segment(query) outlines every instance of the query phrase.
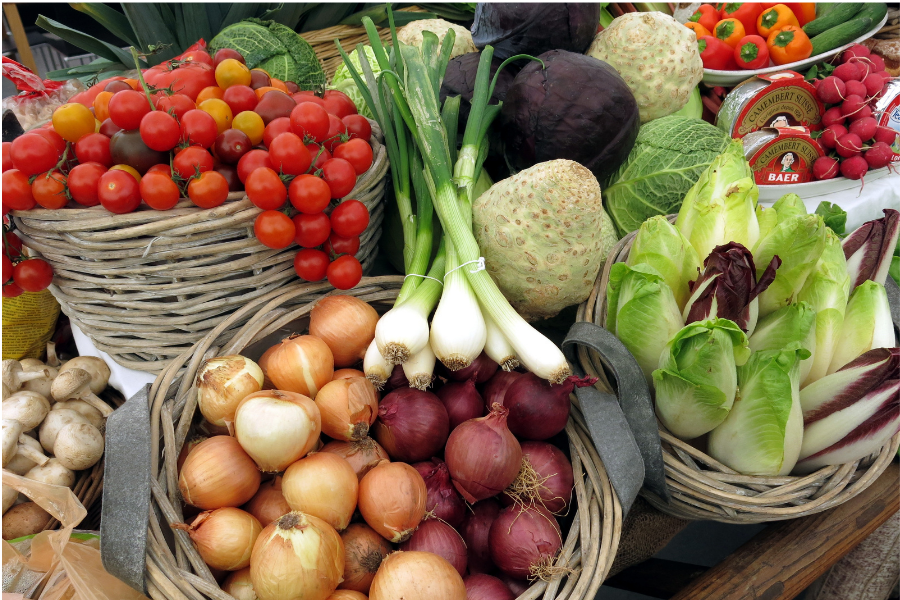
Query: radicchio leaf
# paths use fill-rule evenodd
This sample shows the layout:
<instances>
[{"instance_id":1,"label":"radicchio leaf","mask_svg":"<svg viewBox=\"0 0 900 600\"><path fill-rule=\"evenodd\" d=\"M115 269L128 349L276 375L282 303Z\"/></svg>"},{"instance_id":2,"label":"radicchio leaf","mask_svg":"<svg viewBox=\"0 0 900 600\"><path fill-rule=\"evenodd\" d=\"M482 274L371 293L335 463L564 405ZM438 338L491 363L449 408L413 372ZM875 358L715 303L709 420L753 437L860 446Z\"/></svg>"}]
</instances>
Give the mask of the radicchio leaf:
<instances>
[{"instance_id":1,"label":"radicchio leaf","mask_svg":"<svg viewBox=\"0 0 900 600\"><path fill-rule=\"evenodd\" d=\"M866 222L846 237L842 245L851 278L851 290L867 280L872 280L884 286L894 249L897 244L900 231L900 212L892 209L883 209L885 216L879 219Z\"/></svg>"}]
</instances>

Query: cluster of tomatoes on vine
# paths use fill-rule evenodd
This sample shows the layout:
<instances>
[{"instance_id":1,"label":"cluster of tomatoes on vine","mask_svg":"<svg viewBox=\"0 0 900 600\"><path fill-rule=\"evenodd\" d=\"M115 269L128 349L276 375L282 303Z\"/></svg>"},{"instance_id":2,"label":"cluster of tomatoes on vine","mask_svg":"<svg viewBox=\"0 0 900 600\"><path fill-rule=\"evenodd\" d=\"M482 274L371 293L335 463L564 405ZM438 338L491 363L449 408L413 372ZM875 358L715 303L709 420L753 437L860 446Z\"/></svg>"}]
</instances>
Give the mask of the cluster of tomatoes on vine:
<instances>
[{"instance_id":1,"label":"cluster of tomatoes on vine","mask_svg":"<svg viewBox=\"0 0 900 600\"><path fill-rule=\"evenodd\" d=\"M269 248L282 249L296 242L301 248L294 261L297 274L308 281L327 279L342 290L357 284L363 270L354 255L359 249L359 236L369 223L368 209L360 202L347 198L357 179L372 165L371 126L345 94L330 90L321 97L310 91L299 91L293 83L276 80L260 69L248 69L240 53L222 48L212 59L200 44L174 60L144 71L140 80L113 78L99 83L55 110L49 124L3 144L3 210L61 209L73 202L85 206L100 205L116 215L132 212L144 204L155 210L171 209L185 196L201 209L223 205L230 191L243 191L262 212L253 224L257 239Z\"/></svg>"},{"instance_id":2,"label":"cluster of tomatoes on vine","mask_svg":"<svg viewBox=\"0 0 900 600\"><path fill-rule=\"evenodd\" d=\"M2 230L2 297L7 298L14 298L25 292L38 292L44 290L51 284L53 276L53 270L50 264L40 258L26 258L22 251L22 240L5 226Z\"/></svg>"}]
</instances>

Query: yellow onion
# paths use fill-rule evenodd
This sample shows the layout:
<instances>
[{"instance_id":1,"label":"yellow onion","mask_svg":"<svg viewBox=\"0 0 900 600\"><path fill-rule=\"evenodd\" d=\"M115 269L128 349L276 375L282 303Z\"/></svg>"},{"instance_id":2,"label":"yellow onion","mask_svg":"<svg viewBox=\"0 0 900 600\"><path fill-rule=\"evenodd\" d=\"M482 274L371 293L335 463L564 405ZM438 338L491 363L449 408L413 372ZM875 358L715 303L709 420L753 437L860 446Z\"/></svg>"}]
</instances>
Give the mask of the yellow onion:
<instances>
[{"instance_id":1,"label":"yellow onion","mask_svg":"<svg viewBox=\"0 0 900 600\"><path fill-rule=\"evenodd\" d=\"M233 421L235 410L242 399L249 394L259 391L262 387L264 379L263 371L254 361L239 355L230 355L211 359L203 364L197 374L196 383L198 406L204 417L212 424L221 426Z\"/></svg>"},{"instance_id":2,"label":"yellow onion","mask_svg":"<svg viewBox=\"0 0 900 600\"><path fill-rule=\"evenodd\" d=\"M368 436L360 440L351 442L336 440L328 442L318 451L331 453L344 458L350 465L360 480L367 473L378 464L383 461L390 462L387 452L376 441Z\"/></svg>"},{"instance_id":3,"label":"yellow onion","mask_svg":"<svg viewBox=\"0 0 900 600\"><path fill-rule=\"evenodd\" d=\"M357 369L349 368L343 368L335 370L332 378L333 380L344 379L355 377L365 377L365 373Z\"/></svg>"},{"instance_id":4,"label":"yellow onion","mask_svg":"<svg viewBox=\"0 0 900 600\"><path fill-rule=\"evenodd\" d=\"M409 538L424 516L426 503L427 491L423 478L412 466L401 462L382 462L364 476L359 485L359 509L365 521L377 532L391 542L400 543Z\"/></svg>"},{"instance_id":5,"label":"yellow onion","mask_svg":"<svg viewBox=\"0 0 900 600\"><path fill-rule=\"evenodd\" d=\"M466 590L462 578L453 566L445 559L429 552L410 551L406 552L396 552L388 556L376 574L369 593L369 600L466 600Z\"/></svg>"},{"instance_id":6,"label":"yellow onion","mask_svg":"<svg viewBox=\"0 0 900 600\"><path fill-rule=\"evenodd\" d=\"M296 511L281 517L266 527L259 536L253 548L250 561L250 574L254 589L260 600L326 600L335 590L342 577L344 558L343 544L339 535L331 526L317 517Z\"/></svg>"},{"instance_id":7,"label":"yellow onion","mask_svg":"<svg viewBox=\"0 0 900 600\"><path fill-rule=\"evenodd\" d=\"M250 577L250 568L246 567L230 574L222 585L222 589L237 600L258 600L258 597L254 591Z\"/></svg>"},{"instance_id":8,"label":"yellow onion","mask_svg":"<svg viewBox=\"0 0 900 600\"><path fill-rule=\"evenodd\" d=\"M263 472L278 472L308 453L316 446L321 430L321 420L318 407L311 399L298 393L275 390L265 390L249 395L242 400L235 413L234 427L236 439L244 449L253 459Z\"/></svg>"},{"instance_id":9,"label":"yellow onion","mask_svg":"<svg viewBox=\"0 0 900 600\"><path fill-rule=\"evenodd\" d=\"M334 364L332 352L322 340L311 335L299 336L295 334L285 339L275 346L275 350L267 357L265 373L277 389L301 394L314 399L319 390L332 379Z\"/></svg>"},{"instance_id":10,"label":"yellow onion","mask_svg":"<svg viewBox=\"0 0 900 600\"><path fill-rule=\"evenodd\" d=\"M282 493L291 509L312 515L323 520L339 531L345 529L349 523L357 504L359 484L355 473L347 461L334 454L317 452L290 465L285 472L282 484Z\"/></svg>"},{"instance_id":11,"label":"yellow onion","mask_svg":"<svg viewBox=\"0 0 900 600\"><path fill-rule=\"evenodd\" d=\"M368 346L374 338L376 324L379 318L376 310L367 303L353 296L333 295L320 299L312 309L310 317L309 334L319 338L327 344L333 353L335 365L341 367L350 366L362 360Z\"/></svg>"},{"instance_id":12,"label":"yellow onion","mask_svg":"<svg viewBox=\"0 0 900 600\"><path fill-rule=\"evenodd\" d=\"M340 534L344 544L345 558L343 580L339 587L343 589L352 590L363 593L368 593L372 582L384 558L392 552L393 548L384 538L367 525L363 523L352 523Z\"/></svg>"},{"instance_id":13,"label":"yellow onion","mask_svg":"<svg viewBox=\"0 0 900 600\"><path fill-rule=\"evenodd\" d=\"M180 472L183 465L187 457L193 449L203 441L209 438L205 436L197 436L183 443L181 452L180 452L176 462L177 466L177 472Z\"/></svg>"},{"instance_id":14,"label":"yellow onion","mask_svg":"<svg viewBox=\"0 0 900 600\"><path fill-rule=\"evenodd\" d=\"M182 496L187 503L205 510L212 510L224 507L237 507L249 501L256 493L260 485L261 475L254 462L242 448L236 439L228 436L214 436L198 444L188 455L182 467L178 482Z\"/></svg>"},{"instance_id":15,"label":"yellow onion","mask_svg":"<svg viewBox=\"0 0 900 600\"><path fill-rule=\"evenodd\" d=\"M202 558L212 568L230 571L246 568L249 564L251 551L256 540L262 529L260 522L252 515L237 508L227 507L201 513L196 517L190 526L176 525L177 528L186 529Z\"/></svg>"},{"instance_id":16,"label":"yellow onion","mask_svg":"<svg viewBox=\"0 0 900 600\"><path fill-rule=\"evenodd\" d=\"M282 495L282 479L281 475L276 475L272 480L262 483L253 498L246 504L242 508L258 519L263 527L292 510Z\"/></svg>"},{"instance_id":17,"label":"yellow onion","mask_svg":"<svg viewBox=\"0 0 900 600\"><path fill-rule=\"evenodd\" d=\"M280 348L280 344L268 348L263 354L262 354L257 362L264 374L264 380L262 389L275 389L275 386L267 375L269 359L274 352Z\"/></svg>"},{"instance_id":18,"label":"yellow onion","mask_svg":"<svg viewBox=\"0 0 900 600\"><path fill-rule=\"evenodd\" d=\"M329 596L327 600L369 600L365 594L356 591L343 589L339 589Z\"/></svg>"},{"instance_id":19,"label":"yellow onion","mask_svg":"<svg viewBox=\"0 0 900 600\"><path fill-rule=\"evenodd\" d=\"M350 441L366 438L370 427L375 421L378 415L378 399L376 391L372 383L365 376L334 380L326 384L318 393L315 400L321 414L322 432L333 438Z\"/></svg>"}]
</instances>

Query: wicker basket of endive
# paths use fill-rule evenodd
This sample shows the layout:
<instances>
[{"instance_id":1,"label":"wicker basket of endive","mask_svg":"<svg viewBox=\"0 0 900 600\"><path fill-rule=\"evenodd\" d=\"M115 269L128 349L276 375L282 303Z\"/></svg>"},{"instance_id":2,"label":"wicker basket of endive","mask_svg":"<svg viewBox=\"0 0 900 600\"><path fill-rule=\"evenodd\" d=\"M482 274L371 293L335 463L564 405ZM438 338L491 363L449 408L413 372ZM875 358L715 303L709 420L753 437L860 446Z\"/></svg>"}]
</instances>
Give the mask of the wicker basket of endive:
<instances>
[{"instance_id":1,"label":"wicker basket of endive","mask_svg":"<svg viewBox=\"0 0 900 600\"><path fill-rule=\"evenodd\" d=\"M895 457L900 441L900 380L896 379L900 356L885 283L900 224L900 213L886 208L884 218L868 222L842 240L831 227L843 233L841 214L833 208L808 215L801 198L789 193L768 210L756 205L756 189L738 142L714 161L686 196L678 215L651 217L614 247L588 301L580 307L579 320L593 322L613 332L634 355L654 395L671 503L644 490L645 497L659 509L679 517L743 523L788 519L816 513L847 501L870 485ZM582 354L585 372L604 374L598 355Z\"/></svg>"}]
</instances>

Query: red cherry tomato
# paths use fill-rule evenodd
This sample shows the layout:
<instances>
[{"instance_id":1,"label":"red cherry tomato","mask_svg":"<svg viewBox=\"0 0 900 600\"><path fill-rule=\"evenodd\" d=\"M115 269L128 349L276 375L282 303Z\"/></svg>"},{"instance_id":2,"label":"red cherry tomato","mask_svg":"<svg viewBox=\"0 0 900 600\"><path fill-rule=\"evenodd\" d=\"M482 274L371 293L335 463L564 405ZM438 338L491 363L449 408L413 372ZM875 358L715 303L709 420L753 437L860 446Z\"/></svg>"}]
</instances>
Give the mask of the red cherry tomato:
<instances>
[{"instance_id":1,"label":"red cherry tomato","mask_svg":"<svg viewBox=\"0 0 900 600\"><path fill-rule=\"evenodd\" d=\"M201 173L213 170L213 159L207 150L196 146L190 146L179 151L175 156L173 160L173 168L180 178L187 179L194 176L198 169Z\"/></svg>"},{"instance_id":2,"label":"red cherry tomato","mask_svg":"<svg viewBox=\"0 0 900 600\"><path fill-rule=\"evenodd\" d=\"M360 263L354 256L348 255L344 255L334 260L327 268L327 276L329 283L337 289L346 290L355 287L360 281L362 277L362 268Z\"/></svg>"},{"instance_id":3,"label":"red cherry tomato","mask_svg":"<svg viewBox=\"0 0 900 600\"><path fill-rule=\"evenodd\" d=\"M299 211L306 214L315 214L324 211L329 205L331 198L331 191L329 185L322 179L310 174L304 174L294 178L288 189L289 197L292 205Z\"/></svg>"},{"instance_id":4,"label":"red cherry tomato","mask_svg":"<svg viewBox=\"0 0 900 600\"><path fill-rule=\"evenodd\" d=\"M358 112L354 103L347 95L340 91L336 90L326 90L324 94L324 107L328 113L336 116L341 119L347 116Z\"/></svg>"},{"instance_id":5,"label":"red cherry tomato","mask_svg":"<svg viewBox=\"0 0 900 600\"><path fill-rule=\"evenodd\" d=\"M175 206L182 196L178 186L169 175L161 172L147 172L141 180L139 185L142 198L147 205L156 210L167 210Z\"/></svg>"},{"instance_id":6,"label":"red cherry tomato","mask_svg":"<svg viewBox=\"0 0 900 600\"><path fill-rule=\"evenodd\" d=\"M13 260L17 259L22 256L22 241L19 236L8 231L4 237L4 253L8 253Z\"/></svg>"},{"instance_id":7,"label":"red cherry tomato","mask_svg":"<svg viewBox=\"0 0 900 600\"><path fill-rule=\"evenodd\" d=\"M175 66L170 63L164 63L151 68L144 72L144 78L147 84L159 89L170 88L176 93L182 94L195 101L200 91L207 87L216 85L213 65L204 63L192 61Z\"/></svg>"},{"instance_id":8,"label":"red cherry tomato","mask_svg":"<svg viewBox=\"0 0 900 600\"><path fill-rule=\"evenodd\" d=\"M192 99L183 94L174 94L170 95L164 95L156 104L158 110L172 114L179 122L187 112L196 108L196 105Z\"/></svg>"},{"instance_id":9,"label":"red cherry tomato","mask_svg":"<svg viewBox=\"0 0 900 600\"><path fill-rule=\"evenodd\" d=\"M10 169L2 173L2 200L4 213L9 210L31 210L36 206L36 202L33 196L31 184L29 182L29 176L17 169Z\"/></svg>"},{"instance_id":10,"label":"red cherry tomato","mask_svg":"<svg viewBox=\"0 0 900 600\"><path fill-rule=\"evenodd\" d=\"M338 158L332 158L323 165L322 170L322 177L329 186L331 190L332 198L342 198L348 195L354 187L356 182L356 174L354 168L348 161Z\"/></svg>"},{"instance_id":11,"label":"red cherry tomato","mask_svg":"<svg viewBox=\"0 0 900 600\"><path fill-rule=\"evenodd\" d=\"M34 129L30 132L42 137L51 143L56 149L58 157L61 157L66 149L66 142L49 124L40 128Z\"/></svg>"},{"instance_id":12,"label":"red cherry tomato","mask_svg":"<svg viewBox=\"0 0 900 600\"><path fill-rule=\"evenodd\" d=\"M325 140L323 144L327 149L333 153L336 147L343 143L347 140L347 126L337 117L335 115L329 114L329 129Z\"/></svg>"},{"instance_id":13,"label":"red cherry tomato","mask_svg":"<svg viewBox=\"0 0 900 600\"><path fill-rule=\"evenodd\" d=\"M123 129L128 130L138 129L142 119L151 110L146 96L141 92L133 90L126 90L115 93L109 102L109 116L115 124Z\"/></svg>"},{"instance_id":14,"label":"red cherry tomato","mask_svg":"<svg viewBox=\"0 0 900 600\"><path fill-rule=\"evenodd\" d=\"M12 278L13 272L13 266L12 262L9 257L8 258L5 253L2 256L2 283L5 284Z\"/></svg>"},{"instance_id":15,"label":"red cherry tomato","mask_svg":"<svg viewBox=\"0 0 900 600\"><path fill-rule=\"evenodd\" d=\"M297 92L292 95L293 98L297 104L304 102L310 102L315 104L323 108L325 103L323 99L316 96L314 92L310 91L300 91L302 92Z\"/></svg>"},{"instance_id":16,"label":"red cherry tomato","mask_svg":"<svg viewBox=\"0 0 900 600\"><path fill-rule=\"evenodd\" d=\"M358 236L346 237L340 236L333 229L324 245L324 250L333 256L337 256L347 254L354 255L358 252L360 245L360 240Z\"/></svg>"},{"instance_id":17,"label":"red cherry tomato","mask_svg":"<svg viewBox=\"0 0 900 600\"><path fill-rule=\"evenodd\" d=\"M228 183L223 175L215 171L210 170L202 173L199 177L191 179L187 189L189 198L199 207L207 209L216 207L224 203L228 195Z\"/></svg>"},{"instance_id":18,"label":"red cherry tomato","mask_svg":"<svg viewBox=\"0 0 900 600\"><path fill-rule=\"evenodd\" d=\"M254 233L258 240L265 246L275 249L280 249L285 248L293 242L296 234L295 226L292 220L283 213L276 210L267 210L257 216L254 225Z\"/></svg>"},{"instance_id":19,"label":"red cherry tomato","mask_svg":"<svg viewBox=\"0 0 900 600\"><path fill-rule=\"evenodd\" d=\"M129 84L122 80L115 80L109 82L103 87L103 91L114 93L121 91L134 90Z\"/></svg>"},{"instance_id":20,"label":"red cherry tomato","mask_svg":"<svg viewBox=\"0 0 900 600\"><path fill-rule=\"evenodd\" d=\"M208 148L212 146L218 134L218 126L214 118L207 112L198 109L194 109L185 113L181 120L181 141L182 141L194 146L199 146L203 148Z\"/></svg>"},{"instance_id":21,"label":"red cherry tomato","mask_svg":"<svg viewBox=\"0 0 900 600\"><path fill-rule=\"evenodd\" d=\"M334 149L333 154L334 158L341 158L347 160L353 167L357 175L361 175L367 171L371 166L373 161L373 152L367 141L360 139L352 139L339 145Z\"/></svg>"},{"instance_id":22,"label":"red cherry tomato","mask_svg":"<svg viewBox=\"0 0 900 600\"><path fill-rule=\"evenodd\" d=\"M99 182L101 177L108 170L106 166L96 162L87 162L76 166L69 172L68 179L68 188L73 200L81 205L90 207L100 204L98 193Z\"/></svg>"},{"instance_id":23,"label":"red cherry tomato","mask_svg":"<svg viewBox=\"0 0 900 600\"><path fill-rule=\"evenodd\" d=\"M108 118L102 122L99 132L103 135L110 138L116 133L124 130L118 126L110 119Z\"/></svg>"},{"instance_id":24,"label":"red cherry tomato","mask_svg":"<svg viewBox=\"0 0 900 600\"><path fill-rule=\"evenodd\" d=\"M319 170L326 162L332 158L331 153L325 148L314 143L307 143L306 146L313 160L313 164L314 170Z\"/></svg>"},{"instance_id":25,"label":"red cherry tomato","mask_svg":"<svg viewBox=\"0 0 900 600\"><path fill-rule=\"evenodd\" d=\"M76 157L80 163L95 162L99 163L107 167L112 166L113 162L110 150L110 138L100 133L92 133L84 136L75 143L74 148Z\"/></svg>"},{"instance_id":26,"label":"red cherry tomato","mask_svg":"<svg viewBox=\"0 0 900 600\"><path fill-rule=\"evenodd\" d=\"M181 136L181 129L175 117L165 112L157 110L147 113L140 122L140 136L144 143L153 150L165 152L175 147Z\"/></svg>"},{"instance_id":27,"label":"red cherry tomato","mask_svg":"<svg viewBox=\"0 0 900 600\"><path fill-rule=\"evenodd\" d=\"M55 167L60 159L61 153L53 144L40 134L35 132L23 135L13 140L10 152L13 165L16 169L29 176L45 172Z\"/></svg>"},{"instance_id":28,"label":"red cherry tomato","mask_svg":"<svg viewBox=\"0 0 900 600\"><path fill-rule=\"evenodd\" d=\"M24 291L33 292L38 292L44 290L51 284L53 277L53 270L50 264L44 260L39 258L33 258L22 261L13 267L13 277L14 283Z\"/></svg>"},{"instance_id":29,"label":"red cherry tomato","mask_svg":"<svg viewBox=\"0 0 900 600\"><path fill-rule=\"evenodd\" d=\"M290 117L290 121L293 132L302 138L310 138L317 142L322 142L327 136L329 129L329 115L325 109L312 102L303 101L292 110Z\"/></svg>"},{"instance_id":30,"label":"red cherry tomato","mask_svg":"<svg viewBox=\"0 0 900 600\"><path fill-rule=\"evenodd\" d=\"M66 181L66 176L55 170L47 173L43 173L35 177L32 186L32 193L36 202L43 208L55 210L65 207L68 203L68 199Z\"/></svg>"},{"instance_id":31,"label":"red cherry tomato","mask_svg":"<svg viewBox=\"0 0 900 600\"><path fill-rule=\"evenodd\" d=\"M293 133L283 133L274 139L269 147L269 158L275 170L283 174L292 175L298 175L306 172L311 164L311 158L301 138Z\"/></svg>"},{"instance_id":32,"label":"red cherry tomato","mask_svg":"<svg viewBox=\"0 0 900 600\"><path fill-rule=\"evenodd\" d=\"M320 250L312 249L303 249L298 251L294 259L294 267L297 274L300 278L309 282L315 282L320 281L325 278L330 261L326 253Z\"/></svg>"},{"instance_id":33,"label":"red cherry tomato","mask_svg":"<svg viewBox=\"0 0 900 600\"><path fill-rule=\"evenodd\" d=\"M242 131L235 129L227 129L217 136L214 146L214 153L223 163L231 165L236 165L244 155L251 150L252 145L248 136Z\"/></svg>"},{"instance_id":34,"label":"red cherry tomato","mask_svg":"<svg viewBox=\"0 0 900 600\"><path fill-rule=\"evenodd\" d=\"M132 212L142 203L138 181L130 174L122 170L109 170L101 176L98 188L98 195L101 205L109 211L119 215Z\"/></svg>"},{"instance_id":35,"label":"red cherry tomato","mask_svg":"<svg viewBox=\"0 0 900 600\"><path fill-rule=\"evenodd\" d=\"M268 148L273 140L280 134L293 131L289 117L280 117L271 121L264 129L263 144Z\"/></svg>"},{"instance_id":36,"label":"red cherry tomato","mask_svg":"<svg viewBox=\"0 0 900 600\"><path fill-rule=\"evenodd\" d=\"M215 54L213 58L213 66L218 66L219 63L226 59L232 58L243 64L246 64L245 60L241 53L229 48L220 48Z\"/></svg>"},{"instance_id":37,"label":"red cherry tomato","mask_svg":"<svg viewBox=\"0 0 900 600\"><path fill-rule=\"evenodd\" d=\"M180 60L187 62L203 63L212 66L214 63L213 59L205 50L197 50L187 51L181 55Z\"/></svg>"},{"instance_id":38,"label":"red cherry tomato","mask_svg":"<svg viewBox=\"0 0 900 600\"><path fill-rule=\"evenodd\" d=\"M252 171L245 181L245 188L248 197L255 206L265 210L275 210L283 207L287 194L287 190L278 175L272 168L260 167Z\"/></svg>"},{"instance_id":39,"label":"red cherry tomato","mask_svg":"<svg viewBox=\"0 0 900 600\"><path fill-rule=\"evenodd\" d=\"M12 163L11 152L12 142L2 142L2 171L4 172L10 169L14 168Z\"/></svg>"},{"instance_id":40,"label":"red cherry tomato","mask_svg":"<svg viewBox=\"0 0 900 600\"><path fill-rule=\"evenodd\" d=\"M2 286L2 298L14 298L20 296L24 291L14 282L10 282Z\"/></svg>"},{"instance_id":41,"label":"red cherry tomato","mask_svg":"<svg viewBox=\"0 0 900 600\"><path fill-rule=\"evenodd\" d=\"M232 111L233 115L237 115L241 112L253 110L259 102L259 98L251 87L244 85L232 85L227 88L224 93L222 99L228 104Z\"/></svg>"},{"instance_id":42,"label":"red cherry tomato","mask_svg":"<svg viewBox=\"0 0 900 600\"><path fill-rule=\"evenodd\" d=\"M346 238L361 235L365 230L369 223L370 217L369 212L365 205L360 201L351 199L343 202L333 210L330 217L332 229L339 235Z\"/></svg>"},{"instance_id":43,"label":"red cherry tomato","mask_svg":"<svg viewBox=\"0 0 900 600\"><path fill-rule=\"evenodd\" d=\"M342 120L346 126L351 139L358 138L368 142L371 136L371 125L367 119L361 115L355 114L343 117Z\"/></svg>"},{"instance_id":44,"label":"red cherry tomato","mask_svg":"<svg viewBox=\"0 0 900 600\"><path fill-rule=\"evenodd\" d=\"M296 215L292 218L296 229L295 242L300 246L306 248L314 248L326 242L331 232L331 226L328 215L323 213L311 214L305 214L301 213Z\"/></svg>"},{"instance_id":45,"label":"red cherry tomato","mask_svg":"<svg viewBox=\"0 0 900 600\"><path fill-rule=\"evenodd\" d=\"M273 168L269 158L269 154L266 150L254 149L241 156L237 165L237 173L240 181L245 184L250 174L256 169L262 167Z\"/></svg>"},{"instance_id":46,"label":"red cherry tomato","mask_svg":"<svg viewBox=\"0 0 900 600\"><path fill-rule=\"evenodd\" d=\"M162 173L166 175L171 177L172 171L170 165L161 163L154 165L147 170L146 174L153 173Z\"/></svg>"}]
</instances>

